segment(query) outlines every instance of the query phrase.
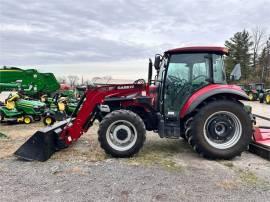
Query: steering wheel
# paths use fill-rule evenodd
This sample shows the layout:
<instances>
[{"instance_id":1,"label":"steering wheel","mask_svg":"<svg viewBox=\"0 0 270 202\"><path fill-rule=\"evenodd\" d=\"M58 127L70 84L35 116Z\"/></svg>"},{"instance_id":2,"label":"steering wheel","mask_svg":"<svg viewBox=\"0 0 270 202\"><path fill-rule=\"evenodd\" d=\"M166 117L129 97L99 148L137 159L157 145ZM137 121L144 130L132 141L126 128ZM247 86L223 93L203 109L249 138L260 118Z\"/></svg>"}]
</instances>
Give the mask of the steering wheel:
<instances>
[{"instance_id":1,"label":"steering wheel","mask_svg":"<svg viewBox=\"0 0 270 202\"><path fill-rule=\"evenodd\" d=\"M204 79L208 79L208 76L204 75L199 75L195 77L191 80L193 81L196 80L201 77L206 78Z\"/></svg>"},{"instance_id":2,"label":"steering wheel","mask_svg":"<svg viewBox=\"0 0 270 202\"><path fill-rule=\"evenodd\" d=\"M177 77L172 75L168 75L168 78L167 76L169 83L170 81L171 85L173 85L177 87L181 87L182 86L188 82L186 79L181 79Z\"/></svg>"},{"instance_id":3,"label":"steering wheel","mask_svg":"<svg viewBox=\"0 0 270 202\"><path fill-rule=\"evenodd\" d=\"M167 77L169 81L169 82L174 83L178 83L183 80L181 80L181 79L177 77L172 75L168 75L168 77Z\"/></svg>"}]
</instances>

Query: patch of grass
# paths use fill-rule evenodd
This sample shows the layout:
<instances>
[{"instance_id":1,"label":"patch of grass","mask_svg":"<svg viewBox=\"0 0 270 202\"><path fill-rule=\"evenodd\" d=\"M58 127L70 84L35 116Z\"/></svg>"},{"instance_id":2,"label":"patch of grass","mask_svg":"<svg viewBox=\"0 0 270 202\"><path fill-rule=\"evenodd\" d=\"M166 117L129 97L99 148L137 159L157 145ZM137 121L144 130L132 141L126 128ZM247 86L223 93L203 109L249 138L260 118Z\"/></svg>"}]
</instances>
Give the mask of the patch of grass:
<instances>
[{"instance_id":1,"label":"patch of grass","mask_svg":"<svg viewBox=\"0 0 270 202\"><path fill-rule=\"evenodd\" d=\"M161 141L155 141L145 145L142 151L136 156L132 158L128 159L128 163L134 165L156 166L159 166L164 169L170 171L181 171L185 168L180 163L175 161L174 155L185 152L190 151L190 148L186 147L185 148L185 144L181 144L181 142L176 140L163 140Z\"/></svg>"},{"instance_id":2,"label":"patch of grass","mask_svg":"<svg viewBox=\"0 0 270 202\"><path fill-rule=\"evenodd\" d=\"M241 169L239 170L240 178L244 183L251 185L255 185L260 184L260 180L255 174L250 171L246 171Z\"/></svg>"},{"instance_id":3,"label":"patch of grass","mask_svg":"<svg viewBox=\"0 0 270 202\"><path fill-rule=\"evenodd\" d=\"M256 176L253 172L249 171L244 171L246 170L239 169L238 171L240 175L240 178L243 183L248 185L253 186L259 187L264 190L270 190L270 184L269 182L262 179Z\"/></svg>"},{"instance_id":4,"label":"patch of grass","mask_svg":"<svg viewBox=\"0 0 270 202\"><path fill-rule=\"evenodd\" d=\"M9 139L7 138L9 137L4 134L0 132L0 139Z\"/></svg>"},{"instance_id":5,"label":"patch of grass","mask_svg":"<svg viewBox=\"0 0 270 202\"><path fill-rule=\"evenodd\" d=\"M159 166L166 170L171 171L181 171L183 170L183 166L178 163L176 163L173 159L169 158L167 158L162 155L151 153L147 154L145 154L128 159L128 163L133 165L137 165L154 166Z\"/></svg>"}]
</instances>

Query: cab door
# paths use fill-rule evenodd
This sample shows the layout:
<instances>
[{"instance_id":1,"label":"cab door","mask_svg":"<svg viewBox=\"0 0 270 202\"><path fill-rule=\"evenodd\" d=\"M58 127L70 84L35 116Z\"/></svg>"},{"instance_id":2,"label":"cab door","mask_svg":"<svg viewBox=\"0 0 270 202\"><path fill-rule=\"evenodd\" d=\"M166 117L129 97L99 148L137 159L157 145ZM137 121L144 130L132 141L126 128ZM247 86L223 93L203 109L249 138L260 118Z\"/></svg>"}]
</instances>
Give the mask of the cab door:
<instances>
[{"instance_id":1,"label":"cab door","mask_svg":"<svg viewBox=\"0 0 270 202\"><path fill-rule=\"evenodd\" d=\"M165 118L174 117L178 119L179 112L184 104L191 95L197 90L209 84L210 79L209 54L207 53L194 53L190 54L175 54L170 56L166 77L165 75L164 93L163 91L164 99L164 112Z\"/></svg>"}]
</instances>

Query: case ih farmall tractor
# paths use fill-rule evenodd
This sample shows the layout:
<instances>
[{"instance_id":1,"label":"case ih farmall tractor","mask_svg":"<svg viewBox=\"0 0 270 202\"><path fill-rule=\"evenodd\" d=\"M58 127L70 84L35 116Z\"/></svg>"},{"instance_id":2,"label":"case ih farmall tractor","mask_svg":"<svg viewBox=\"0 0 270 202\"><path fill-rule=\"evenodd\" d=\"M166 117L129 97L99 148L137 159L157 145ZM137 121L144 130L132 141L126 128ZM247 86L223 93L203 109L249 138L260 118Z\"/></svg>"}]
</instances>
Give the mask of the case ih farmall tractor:
<instances>
[{"instance_id":1,"label":"case ih farmall tractor","mask_svg":"<svg viewBox=\"0 0 270 202\"><path fill-rule=\"evenodd\" d=\"M139 152L143 145L146 137L146 131L154 131L162 138L184 138L193 148L197 152L204 157L212 159L230 159L239 155L247 149L253 138L259 137L270 145L270 133L269 128L257 128L253 135L253 124L254 120L249 108L244 106L239 100L248 100L246 93L238 86L226 84L223 56L227 54L227 49L220 47L188 47L169 50L162 55L156 55L154 64L157 74L152 81L152 61L149 62L149 74L147 83L142 79L137 80L133 84L111 85L99 87L89 86L73 114L72 118L57 123L51 127L44 128L38 131L16 151L15 155L23 159L45 161L56 151L67 147L74 142L90 128L96 119L100 121L98 133L98 139L104 151L114 157L129 157ZM269 155L269 150L265 150L264 154Z\"/></svg>"}]
</instances>

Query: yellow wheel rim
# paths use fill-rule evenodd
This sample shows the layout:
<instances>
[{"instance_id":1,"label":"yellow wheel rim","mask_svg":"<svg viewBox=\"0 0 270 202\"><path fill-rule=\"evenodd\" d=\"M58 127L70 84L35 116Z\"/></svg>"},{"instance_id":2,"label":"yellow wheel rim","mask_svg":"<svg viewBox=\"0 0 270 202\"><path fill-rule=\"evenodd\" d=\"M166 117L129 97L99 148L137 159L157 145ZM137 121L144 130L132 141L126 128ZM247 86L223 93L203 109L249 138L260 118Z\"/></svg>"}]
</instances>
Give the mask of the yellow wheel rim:
<instances>
[{"instance_id":1,"label":"yellow wheel rim","mask_svg":"<svg viewBox=\"0 0 270 202\"><path fill-rule=\"evenodd\" d=\"M45 123L48 125L51 125L52 121L52 119L48 117L45 119Z\"/></svg>"},{"instance_id":2,"label":"yellow wheel rim","mask_svg":"<svg viewBox=\"0 0 270 202\"><path fill-rule=\"evenodd\" d=\"M266 103L269 104L270 104L270 95L267 95L266 98Z\"/></svg>"},{"instance_id":3,"label":"yellow wheel rim","mask_svg":"<svg viewBox=\"0 0 270 202\"><path fill-rule=\"evenodd\" d=\"M253 100L253 94L251 92L249 95L249 99L252 100Z\"/></svg>"},{"instance_id":4,"label":"yellow wheel rim","mask_svg":"<svg viewBox=\"0 0 270 202\"><path fill-rule=\"evenodd\" d=\"M25 117L27 118L24 118L24 122L27 124L31 123L31 119L29 117Z\"/></svg>"}]
</instances>

